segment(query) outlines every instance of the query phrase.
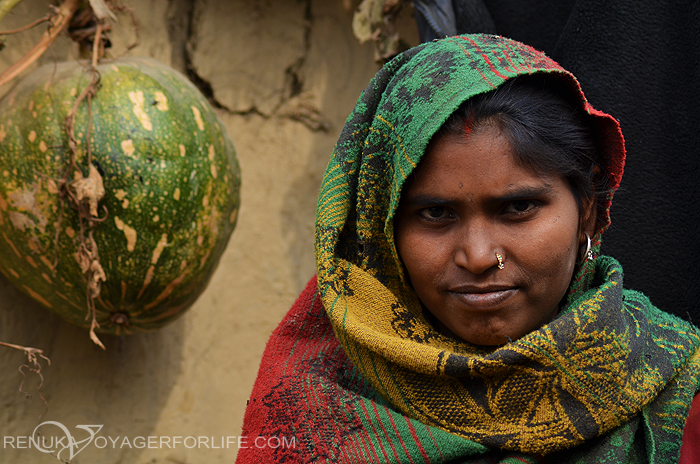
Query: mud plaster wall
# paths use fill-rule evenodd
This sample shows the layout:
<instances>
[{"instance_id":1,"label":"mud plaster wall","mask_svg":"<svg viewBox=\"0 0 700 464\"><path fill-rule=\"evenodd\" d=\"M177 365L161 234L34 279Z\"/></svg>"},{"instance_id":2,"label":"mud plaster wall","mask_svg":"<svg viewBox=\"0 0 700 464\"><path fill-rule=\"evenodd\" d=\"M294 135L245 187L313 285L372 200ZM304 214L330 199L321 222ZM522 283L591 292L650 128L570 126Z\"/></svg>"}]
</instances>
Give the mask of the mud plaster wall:
<instances>
[{"instance_id":1,"label":"mud plaster wall","mask_svg":"<svg viewBox=\"0 0 700 464\"><path fill-rule=\"evenodd\" d=\"M242 204L238 225L208 289L182 318L159 331L121 338L105 337L106 353L92 344L86 331L69 325L17 291L0 275L0 341L42 348L52 363L43 367L44 383L41 389L49 408L38 398L36 376L23 387L36 393L29 399L19 392L23 353L0 347L0 435L4 437L28 436L40 422L50 420L64 424L78 440L82 438L76 424L103 424L100 435L120 440L101 449L90 445L74 458L73 463L233 463L237 446L220 449L176 447L141 448L122 446L124 437L223 437L240 435L244 410L267 338L313 273L313 220L317 190L329 155L342 125L358 96L377 69L370 44L359 45L351 33L352 10L357 4L346 0L142 0L131 4L139 21L140 45L130 54L153 57L188 74L213 101L234 142L243 173ZM0 23L0 30L13 29L45 14L48 0L25 0ZM31 47L41 33L41 28L7 39L7 48L0 53L0 71ZM0 443L0 462L53 463L57 458L33 449L14 448ZM123 53L136 36L128 18L121 15L113 33L114 54ZM75 59L76 48L62 37L40 61ZM402 19L403 36L415 45L418 41L409 12Z\"/></svg>"}]
</instances>

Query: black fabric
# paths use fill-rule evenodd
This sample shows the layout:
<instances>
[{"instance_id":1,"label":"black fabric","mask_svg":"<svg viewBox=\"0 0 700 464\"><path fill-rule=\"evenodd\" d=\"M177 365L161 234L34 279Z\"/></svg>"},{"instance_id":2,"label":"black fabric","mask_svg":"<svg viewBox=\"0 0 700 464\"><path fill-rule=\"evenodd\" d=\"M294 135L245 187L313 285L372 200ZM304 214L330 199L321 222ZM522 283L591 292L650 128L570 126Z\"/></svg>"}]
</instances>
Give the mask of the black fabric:
<instances>
[{"instance_id":1,"label":"black fabric","mask_svg":"<svg viewBox=\"0 0 700 464\"><path fill-rule=\"evenodd\" d=\"M700 2L688 0L482 0L487 10L480 18L465 19L458 12L461 6L473 4L475 0L453 0L457 33L494 32L476 29L480 21L492 21L498 34L522 41L542 50L576 75L591 104L619 119L625 136L628 155L625 174L612 211L613 222L603 244L603 252L617 258L624 266L626 286L645 292L657 306L696 324L700 323L700 217L698 205L700 200L700 11Z\"/></svg>"},{"instance_id":2,"label":"black fabric","mask_svg":"<svg viewBox=\"0 0 700 464\"><path fill-rule=\"evenodd\" d=\"M455 18L457 23L456 28L473 29L477 29L482 32L495 34L497 30L493 20L483 0L452 0Z\"/></svg>"},{"instance_id":3,"label":"black fabric","mask_svg":"<svg viewBox=\"0 0 700 464\"><path fill-rule=\"evenodd\" d=\"M423 41L430 41L450 36L456 35L457 22L452 5L452 0L414 0L414 8L416 21L419 27L421 36Z\"/></svg>"},{"instance_id":4,"label":"black fabric","mask_svg":"<svg viewBox=\"0 0 700 464\"><path fill-rule=\"evenodd\" d=\"M496 27L483 0L413 0L415 17L421 39L424 42L435 40L458 34L458 28L492 34L496 34Z\"/></svg>"}]
</instances>

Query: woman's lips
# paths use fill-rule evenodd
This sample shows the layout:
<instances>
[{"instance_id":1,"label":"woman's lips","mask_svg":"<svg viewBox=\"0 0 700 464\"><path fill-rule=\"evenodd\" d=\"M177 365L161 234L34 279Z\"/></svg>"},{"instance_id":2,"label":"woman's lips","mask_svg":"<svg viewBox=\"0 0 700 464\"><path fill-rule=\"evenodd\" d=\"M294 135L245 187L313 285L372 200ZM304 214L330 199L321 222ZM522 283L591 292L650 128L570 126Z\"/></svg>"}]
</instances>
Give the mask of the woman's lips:
<instances>
[{"instance_id":1,"label":"woman's lips","mask_svg":"<svg viewBox=\"0 0 700 464\"><path fill-rule=\"evenodd\" d=\"M500 305L510 298L517 292L517 288L512 288L484 289L462 289L450 290L450 294L465 306L475 309L492 309Z\"/></svg>"}]
</instances>

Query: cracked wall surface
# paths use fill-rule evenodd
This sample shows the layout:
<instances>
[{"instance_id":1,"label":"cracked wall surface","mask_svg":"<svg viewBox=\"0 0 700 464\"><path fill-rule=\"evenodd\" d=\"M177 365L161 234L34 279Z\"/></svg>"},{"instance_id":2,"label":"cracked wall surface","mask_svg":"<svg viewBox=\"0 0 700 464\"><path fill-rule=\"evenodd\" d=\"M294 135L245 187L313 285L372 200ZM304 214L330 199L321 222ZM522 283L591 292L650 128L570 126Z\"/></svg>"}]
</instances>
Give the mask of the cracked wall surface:
<instances>
[{"instance_id":1,"label":"cracked wall surface","mask_svg":"<svg viewBox=\"0 0 700 464\"><path fill-rule=\"evenodd\" d=\"M187 44L192 66L200 77L211 84L215 100L231 112L242 113L255 111L268 117L281 102L288 86L287 73L279 73L280 69L287 71L306 55L305 35L308 26L305 14L306 2L255 1L251 2L226 2L209 0L195 3L193 27ZM284 28L280 24L280 18L284 18Z\"/></svg>"},{"instance_id":2,"label":"cracked wall surface","mask_svg":"<svg viewBox=\"0 0 700 464\"><path fill-rule=\"evenodd\" d=\"M52 362L43 368L44 382L42 390L48 409L36 394L27 400L20 392L22 353L0 347L0 402L0 436L28 436L41 421L60 421L79 438L78 424L103 424L100 434L116 439L143 437L226 437L239 435L245 407L266 341L313 273L313 224L317 192L329 156L343 124L360 93L377 70L371 44L360 45L351 32L352 12L359 1L337 0L121 0L135 9L140 45L129 54L153 57L187 74L214 104L236 147L242 171L241 206L238 225L206 291L183 317L159 331L120 338L105 337L106 353L89 341L87 331L71 326L19 293L0 274L0 340L43 349ZM233 463L238 447L115 447L88 447L77 456L74 463L132 464L199 463ZM25 0L0 25L0 30L26 24L44 12L49 0ZM7 40L7 49L0 53L0 72L12 63L42 34L39 29ZM0 462L55 463L56 458L33 449L0 446ZM124 53L137 34L128 17L120 15L112 34L114 56ZM76 48L63 38L40 61L76 59ZM412 17L404 18L405 38L411 40ZM36 392L36 377L24 387Z\"/></svg>"}]
</instances>

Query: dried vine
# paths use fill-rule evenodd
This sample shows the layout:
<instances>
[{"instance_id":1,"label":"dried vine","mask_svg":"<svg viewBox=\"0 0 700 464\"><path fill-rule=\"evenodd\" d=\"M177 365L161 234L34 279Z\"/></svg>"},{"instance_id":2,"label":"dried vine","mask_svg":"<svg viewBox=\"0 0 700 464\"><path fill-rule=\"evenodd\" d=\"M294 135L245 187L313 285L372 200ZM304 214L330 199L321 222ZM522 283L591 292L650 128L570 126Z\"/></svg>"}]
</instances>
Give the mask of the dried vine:
<instances>
[{"instance_id":1,"label":"dried vine","mask_svg":"<svg viewBox=\"0 0 700 464\"><path fill-rule=\"evenodd\" d=\"M76 100L66 119L65 125L69 140L68 145L70 157L68 168L59 183L60 208L61 210L66 199L78 213L80 228L77 249L77 259L81 269L87 280L86 297L88 309L86 320L91 320L90 337L101 348L106 349L97 336L95 330L100 327L96 319L96 312L94 300L99 296L102 282L107 279L99 260L98 248L93 236L93 232L96 225L106 218L98 218L98 205L105 193L102 177L99 172L92 163L90 145L91 123L91 100L97 91L100 79L96 66L98 53L94 52L90 68L92 78L89 84L85 87ZM84 101L87 105L88 112L86 136L88 174L86 178L77 164L78 150L78 143L75 137L75 118L79 107ZM57 241L54 248L58 249Z\"/></svg>"},{"instance_id":2,"label":"dried vine","mask_svg":"<svg viewBox=\"0 0 700 464\"><path fill-rule=\"evenodd\" d=\"M4 31L0 31L0 36L11 35L20 33L28 30L44 22L51 21L52 15L49 14L32 22L29 24L22 27L18 29Z\"/></svg>"},{"instance_id":3,"label":"dried vine","mask_svg":"<svg viewBox=\"0 0 700 464\"><path fill-rule=\"evenodd\" d=\"M39 378L40 382L37 388L37 393L45 405L47 411L48 409L48 404L41 391L44 380L39 359L44 359L49 366L51 363L50 359L43 354L43 350L8 343L0 341L0 346L2 346L19 350L24 351L27 357L27 363L23 364L18 368L23 377L23 379L19 387L19 391L25 395L28 399L32 397L32 393L23 389L26 378L25 369L29 372L36 374ZM45 414L46 411L41 415Z\"/></svg>"},{"instance_id":4,"label":"dried vine","mask_svg":"<svg viewBox=\"0 0 700 464\"><path fill-rule=\"evenodd\" d=\"M102 205L106 216L99 218L98 206L105 193L102 176L93 164L90 140L92 125L91 102L99 87L100 75L97 69L98 62L105 54L105 49L111 45L106 33L112 28L104 20L109 17L115 18L111 9L130 15L136 31L136 42L128 47L129 50L137 45L139 40L138 26L133 10L123 5L116 0L90 0L91 9L80 12L71 23L70 34L74 41L78 42L83 50L90 50L91 59L87 69L92 75L92 79L79 95L67 117L65 125L69 140L68 145L70 157L69 166L59 185L61 209L65 200L69 201L71 205L78 213L80 228L77 251L78 263L87 281L86 298L88 309L86 320L90 320L90 337L101 349L106 349L97 336L96 331L99 327L96 317L95 301L100 295L101 285L107 278L100 262L98 247L93 235L96 226L107 218L108 210ZM77 166L78 142L75 137L75 119L78 109L83 102L87 105L86 152L88 174L85 178L81 169Z\"/></svg>"},{"instance_id":5,"label":"dried vine","mask_svg":"<svg viewBox=\"0 0 700 464\"><path fill-rule=\"evenodd\" d=\"M103 37L103 19L93 18L96 24L94 35L92 39L92 58L87 68L92 75L91 80L78 96L66 118L65 126L68 136L69 166L59 184L60 210L66 200L78 213L80 230L77 247L77 260L81 270L87 281L86 290L87 312L86 320L90 320L90 337L101 349L106 349L97 336L96 331L99 327L96 317L95 299L99 297L102 283L106 280L106 275L100 262L98 247L93 235L95 227L107 217L100 218L98 209L99 201L104 197L105 191L102 177L92 162L92 154L90 140L92 128L92 111L91 102L99 87L100 75L97 66L99 58L104 54ZM86 161L88 173L86 178L77 164L78 152L78 142L75 136L75 121L78 110L84 101L87 106L86 153ZM58 235L54 247L58 250ZM102 208L107 213L106 206ZM58 228L60 229L61 215Z\"/></svg>"},{"instance_id":6,"label":"dried vine","mask_svg":"<svg viewBox=\"0 0 700 464\"><path fill-rule=\"evenodd\" d=\"M78 9L79 4L79 0L65 0L57 10L57 13L50 19L50 25L40 40L26 55L3 72L0 76L0 86L4 85L16 77L25 70L39 58L49 47L69 24L72 17Z\"/></svg>"}]
</instances>

